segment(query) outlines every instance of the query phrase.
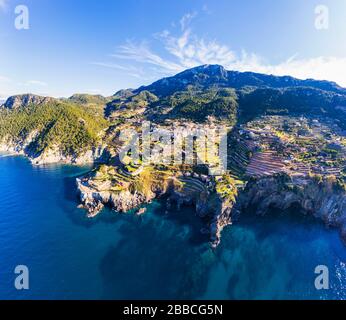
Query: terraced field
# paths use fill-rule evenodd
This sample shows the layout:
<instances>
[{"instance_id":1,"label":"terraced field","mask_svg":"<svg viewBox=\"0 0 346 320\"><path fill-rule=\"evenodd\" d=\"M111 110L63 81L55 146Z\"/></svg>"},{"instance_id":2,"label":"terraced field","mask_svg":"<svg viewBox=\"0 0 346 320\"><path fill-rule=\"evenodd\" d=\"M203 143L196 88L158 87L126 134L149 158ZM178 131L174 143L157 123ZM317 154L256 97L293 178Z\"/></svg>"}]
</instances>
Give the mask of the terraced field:
<instances>
[{"instance_id":1,"label":"terraced field","mask_svg":"<svg viewBox=\"0 0 346 320\"><path fill-rule=\"evenodd\" d=\"M291 175L294 176L305 176L310 174L311 172L311 168L309 164L305 163L296 163L298 164L294 164L292 169L291 170Z\"/></svg>"},{"instance_id":2,"label":"terraced field","mask_svg":"<svg viewBox=\"0 0 346 320\"><path fill-rule=\"evenodd\" d=\"M236 139L238 140L233 140L229 146L228 163L228 169L233 177L236 179L240 179L245 173L246 169L250 162L250 155L254 147L255 146L250 144L250 141L246 141L240 138Z\"/></svg>"},{"instance_id":3,"label":"terraced field","mask_svg":"<svg viewBox=\"0 0 346 320\"><path fill-rule=\"evenodd\" d=\"M183 176L178 178L178 179L183 185L182 192L189 195L199 195L208 192L206 185L200 180L198 178L190 177L186 177Z\"/></svg>"},{"instance_id":4,"label":"terraced field","mask_svg":"<svg viewBox=\"0 0 346 320\"><path fill-rule=\"evenodd\" d=\"M255 153L251 159L249 164L246 170L246 176L257 176L271 175L277 173L286 171L286 167L281 158L276 155L273 151L267 151L263 152L259 152Z\"/></svg>"}]
</instances>

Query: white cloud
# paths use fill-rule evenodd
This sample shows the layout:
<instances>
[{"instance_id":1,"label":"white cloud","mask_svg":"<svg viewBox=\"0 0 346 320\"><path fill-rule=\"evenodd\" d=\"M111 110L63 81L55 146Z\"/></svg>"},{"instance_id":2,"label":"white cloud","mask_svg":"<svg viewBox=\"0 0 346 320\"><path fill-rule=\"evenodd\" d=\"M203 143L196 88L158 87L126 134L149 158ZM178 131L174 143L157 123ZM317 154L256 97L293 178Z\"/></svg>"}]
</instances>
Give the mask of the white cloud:
<instances>
[{"instance_id":1,"label":"white cloud","mask_svg":"<svg viewBox=\"0 0 346 320\"><path fill-rule=\"evenodd\" d=\"M142 63L150 64L159 67L168 71L174 72L180 70L181 66L179 64L175 63L163 58L157 54L153 53L146 42L144 41L138 44L136 44L128 40L126 43L119 47L119 52L111 56L115 58L126 59Z\"/></svg>"},{"instance_id":2,"label":"white cloud","mask_svg":"<svg viewBox=\"0 0 346 320\"><path fill-rule=\"evenodd\" d=\"M111 63L99 62L93 62L90 64L103 67L108 68L121 70L125 71L129 71L129 68L125 66L118 64Z\"/></svg>"},{"instance_id":3,"label":"white cloud","mask_svg":"<svg viewBox=\"0 0 346 320\"><path fill-rule=\"evenodd\" d=\"M161 38L165 49L172 57L178 61L179 69L185 69L204 64L216 64L227 65L236 60L235 53L226 46L220 44L214 40L210 41L205 40L193 35L191 29L186 29L181 35L177 37L167 34Z\"/></svg>"},{"instance_id":4,"label":"white cloud","mask_svg":"<svg viewBox=\"0 0 346 320\"><path fill-rule=\"evenodd\" d=\"M178 37L173 36L169 33L161 34L161 40L166 54L170 58L164 58L153 52L149 47L142 44L137 45L133 43L129 43L121 48L123 55L113 55L116 57L129 59L141 63L154 65L160 69L161 73L169 75L186 69L205 64L219 64L224 66L227 70L250 71L278 75L288 75L303 79L310 78L334 81L341 85L346 87L346 57L318 57L299 59L296 55L278 64L272 64L265 62L265 60L256 54L243 51L239 54L233 51L227 46L221 44L214 40L210 41L193 36L190 29L186 30Z\"/></svg>"},{"instance_id":5,"label":"white cloud","mask_svg":"<svg viewBox=\"0 0 346 320\"><path fill-rule=\"evenodd\" d=\"M340 85L346 87L346 57L319 57L302 59L298 59L296 56L276 65L263 63L261 59L255 57L251 62L251 59L242 59L233 64L231 64L227 67L241 71L251 71L282 76L287 75L302 79L312 78L318 80L327 80L336 82Z\"/></svg>"},{"instance_id":6,"label":"white cloud","mask_svg":"<svg viewBox=\"0 0 346 320\"><path fill-rule=\"evenodd\" d=\"M0 99L1 100L8 97L12 95L18 94L18 92L25 91L25 92L33 90L33 91L42 90L40 89L45 88L49 85L47 83L42 81L36 80L30 80L23 82L19 82L13 79L4 76L0 76L0 94L1 98ZM45 95L46 95L43 91L38 94Z\"/></svg>"},{"instance_id":7,"label":"white cloud","mask_svg":"<svg viewBox=\"0 0 346 320\"><path fill-rule=\"evenodd\" d=\"M228 46L220 43L216 40L211 40L200 37L194 34L190 25L191 21L196 15L196 13L189 13L180 18L180 27L177 34L167 30L161 32L154 35L152 39L155 43L155 49L154 51L147 41L141 41L137 43L129 40L118 48L117 52L111 56L117 60L117 64L97 63L98 65L117 69L127 71L127 74L141 79L145 74L145 72L135 72L140 66L147 71L149 66L151 72L150 77L152 78L172 75L188 68L206 64L219 64L224 66L227 70L248 71L278 75L288 75L302 79L311 78L319 80L325 80L334 81L342 86L346 87L346 57L325 57L299 58L298 54L287 58L287 60L274 64L270 63L255 53L250 53L244 50L238 53L233 50ZM121 65L124 60L131 62L131 67Z\"/></svg>"},{"instance_id":8,"label":"white cloud","mask_svg":"<svg viewBox=\"0 0 346 320\"><path fill-rule=\"evenodd\" d=\"M118 64L106 62L92 62L91 64L93 65L100 66L105 68L116 69L121 71L132 77L140 79L147 79L143 70L140 68L132 66L129 66Z\"/></svg>"},{"instance_id":9,"label":"white cloud","mask_svg":"<svg viewBox=\"0 0 346 320\"><path fill-rule=\"evenodd\" d=\"M191 21L197 14L198 13L194 12L192 13L188 13L183 16L180 20L180 24L181 28L183 31L189 26Z\"/></svg>"},{"instance_id":10,"label":"white cloud","mask_svg":"<svg viewBox=\"0 0 346 320\"><path fill-rule=\"evenodd\" d=\"M204 4L202 7L202 11L207 14L210 15L212 14L212 12L209 8L207 4Z\"/></svg>"}]
</instances>

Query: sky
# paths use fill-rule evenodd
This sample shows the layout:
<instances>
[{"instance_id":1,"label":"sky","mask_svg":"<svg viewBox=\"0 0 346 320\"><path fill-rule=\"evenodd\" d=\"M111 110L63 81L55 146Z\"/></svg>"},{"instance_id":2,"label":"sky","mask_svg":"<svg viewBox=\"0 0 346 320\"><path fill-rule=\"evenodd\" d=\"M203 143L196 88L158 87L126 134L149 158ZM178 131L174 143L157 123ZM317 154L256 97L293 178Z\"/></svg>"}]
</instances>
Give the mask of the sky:
<instances>
[{"instance_id":1,"label":"sky","mask_svg":"<svg viewBox=\"0 0 346 320\"><path fill-rule=\"evenodd\" d=\"M204 64L221 64L228 70L251 71L279 75L290 75L303 79L310 78L330 80L346 87L346 0L177 0L66 0L0 0L0 100L14 94L31 93L59 97L68 97L75 93L85 93L111 95L122 88L135 88L152 82L166 76L171 76L185 69ZM22 12L18 11L18 5L24 5L28 11L28 29L19 29L17 24Z\"/></svg>"}]
</instances>

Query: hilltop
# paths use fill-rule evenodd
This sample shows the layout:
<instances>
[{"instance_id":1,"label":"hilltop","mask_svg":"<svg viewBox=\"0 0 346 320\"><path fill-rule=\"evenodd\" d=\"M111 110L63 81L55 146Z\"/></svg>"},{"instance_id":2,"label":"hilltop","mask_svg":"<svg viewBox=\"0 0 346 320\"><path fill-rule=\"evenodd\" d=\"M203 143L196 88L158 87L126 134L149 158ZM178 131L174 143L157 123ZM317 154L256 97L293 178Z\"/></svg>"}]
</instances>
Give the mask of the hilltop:
<instances>
[{"instance_id":1,"label":"hilltop","mask_svg":"<svg viewBox=\"0 0 346 320\"><path fill-rule=\"evenodd\" d=\"M55 99L50 97L45 97L37 95L31 94L21 94L23 95L18 95L9 97L5 102L2 107L5 108L10 109L12 110L17 109L31 105L43 105L55 101Z\"/></svg>"}]
</instances>

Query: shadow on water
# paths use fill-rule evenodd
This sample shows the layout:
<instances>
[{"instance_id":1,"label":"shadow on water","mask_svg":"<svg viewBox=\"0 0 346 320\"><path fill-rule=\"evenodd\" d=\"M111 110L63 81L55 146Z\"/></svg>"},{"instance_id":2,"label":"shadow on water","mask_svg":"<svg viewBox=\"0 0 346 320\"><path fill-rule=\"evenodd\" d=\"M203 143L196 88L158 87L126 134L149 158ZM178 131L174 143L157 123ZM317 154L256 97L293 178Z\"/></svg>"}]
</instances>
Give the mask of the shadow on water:
<instances>
[{"instance_id":1,"label":"shadow on water","mask_svg":"<svg viewBox=\"0 0 346 320\"><path fill-rule=\"evenodd\" d=\"M104 297L116 299L173 299L196 298L204 292L207 284L207 275L214 262L215 255L208 245L194 246L187 241L185 232L181 232L180 227L168 220L161 220L154 216L150 219L143 219L141 223L130 223L122 224L118 231L123 236L116 246L111 246L102 260L100 266L104 287Z\"/></svg>"},{"instance_id":2,"label":"shadow on water","mask_svg":"<svg viewBox=\"0 0 346 320\"><path fill-rule=\"evenodd\" d=\"M103 281L104 299L151 299L196 298L203 293L207 285L207 274L215 261L215 256L208 243L208 237L200 233L203 223L195 214L192 208L184 208L180 211L172 210L166 215L163 201L156 201L152 204L147 206L148 210L142 217L135 216L136 209L124 214L119 214L107 208L102 211L95 219L88 219L82 210L72 209L71 203L78 205L74 178L64 178L64 195L70 204L68 208L64 210L73 223L88 229L99 223L118 224L113 237L119 239L116 245L110 246L100 263L100 270Z\"/></svg>"},{"instance_id":3,"label":"shadow on water","mask_svg":"<svg viewBox=\"0 0 346 320\"><path fill-rule=\"evenodd\" d=\"M219 290L214 296L230 299L275 298L293 298L298 297L319 298L313 288L314 268L317 264L338 260L334 256L345 257L345 248L340 246L334 235L336 231L326 229L322 222L310 216L303 216L296 207L286 212L272 211L264 217L259 217L250 212L242 214L238 222L224 230L220 247L214 251L209 247L207 235L201 234L200 230L204 227L204 223L195 213L193 208L187 206L177 211L173 206L167 214L164 198L147 206L148 210L142 217L135 216L136 209L126 214L118 214L106 208L96 219L87 219L83 210L76 209L79 203L74 177L65 177L64 182L64 197L67 201L64 210L73 223L88 229L99 223L115 224L114 237L118 239L105 253L99 264L99 268L102 279L104 299L193 299L202 298L207 291L209 297L214 297L213 292Z\"/></svg>"},{"instance_id":4,"label":"shadow on water","mask_svg":"<svg viewBox=\"0 0 346 320\"><path fill-rule=\"evenodd\" d=\"M184 206L179 210L173 206L170 210L167 210L165 203L165 199L159 199L160 206L155 208L153 212L156 216L162 219L166 219L174 223L180 228L189 228L189 242L193 245L199 245L204 244L209 242L209 235L202 234L201 229L205 228L205 224L200 217L198 217L193 206Z\"/></svg>"},{"instance_id":5,"label":"shadow on water","mask_svg":"<svg viewBox=\"0 0 346 320\"><path fill-rule=\"evenodd\" d=\"M269 232L274 233L282 238L282 241L297 247L297 251L301 247L301 254L304 255L304 244L313 246L314 242L327 247L331 255L332 253L346 263L346 246L343 242L337 228L327 226L322 220L311 215L304 214L299 207L293 207L285 211L271 210L269 214L263 217L250 217L245 215L245 219L246 227L253 231L258 239L262 241L268 238ZM262 228L256 228L256 221L264 225Z\"/></svg>"},{"instance_id":6,"label":"shadow on water","mask_svg":"<svg viewBox=\"0 0 346 320\"><path fill-rule=\"evenodd\" d=\"M321 221L311 216L303 215L298 208L292 208L284 212L273 210L265 216L255 216L252 212L243 213L238 221L230 228L225 229L220 247L220 261L226 271L224 276L227 283L227 294L229 299L320 299L324 293L325 298L332 297L340 290L340 285L336 270L346 258L346 249L341 242L337 231L333 229L327 229ZM331 284L333 288L326 293L316 292L314 285L315 275L314 271L316 266L321 264L326 265L330 268Z\"/></svg>"},{"instance_id":7,"label":"shadow on water","mask_svg":"<svg viewBox=\"0 0 346 320\"><path fill-rule=\"evenodd\" d=\"M79 199L78 200L78 196L76 184L76 178L78 177L67 177L65 178L64 179L64 197L67 201L71 202L75 202L77 203Z\"/></svg>"},{"instance_id":8,"label":"shadow on water","mask_svg":"<svg viewBox=\"0 0 346 320\"><path fill-rule=\"evenodd\" d=\"M237 223L241 224L256 233L256 238L262 241L267 238L271 233L279 234L288 240L296 242L304 241L304 242L316 240L328 233L333 233L337 230L327 228L321 219L316 218L311 215L307 215L302 212L299 206L295 206L283 211L272 208L265 216L257 216L250 212L246 212L242 213L242 216ZM259 223L263 226L260 228L256 227Z\"/></svg>"},{"instance_id":9,"label":"shadow on water","mask_svg":"<svg viewBox=\"0 0 346 320\"><path fill-rule=\"evenodd\" d=\"M126 214L118 214L107 208L102 211L99 216L94 219L87 219L83 210L76 209L79 203L75 183L75 177L66 177L64 181L64 196L68 204L64 210L73 223L88 229L99 223L118 224L113 236L120 240L110 247L100 262L100 270L103 281L103 295L105 299L151 299L196 298L204 293L207 285L207 275L210 269L215 262L215 255L208 243L208 238L199 231L203 226L203 222L195 214L193 209L187 207L180 210L171 210L166 215L163 200L157 201L147 206L148 210L142 217L135 216L136 209Z\"/></svg>"}]
</instances>

